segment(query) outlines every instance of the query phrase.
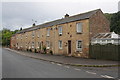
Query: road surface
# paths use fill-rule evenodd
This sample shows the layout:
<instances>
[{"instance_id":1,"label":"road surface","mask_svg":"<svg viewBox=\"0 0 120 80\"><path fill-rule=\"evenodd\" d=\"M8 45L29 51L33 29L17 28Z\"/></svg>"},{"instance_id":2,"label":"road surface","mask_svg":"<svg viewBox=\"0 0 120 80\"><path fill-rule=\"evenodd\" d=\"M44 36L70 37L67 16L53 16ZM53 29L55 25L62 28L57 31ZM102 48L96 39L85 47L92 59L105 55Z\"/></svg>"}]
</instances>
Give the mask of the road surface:
<instances>
[{"instance_id":1,"label":"road surface","mask_svg":"<svg viewBox=\"0 0 120 80\"><path fill-rule=\"evenodd\" d=\"M2 77L5 78L114 78L118 77L118 69L117 67L103 68L86 67L76 67L65 65L55 63L51 62L43 61L27 57L24 56L11 51L5 50L7 49L2 49L2 63L3 61L2 68Z\"/></svg>"}]
</instances>

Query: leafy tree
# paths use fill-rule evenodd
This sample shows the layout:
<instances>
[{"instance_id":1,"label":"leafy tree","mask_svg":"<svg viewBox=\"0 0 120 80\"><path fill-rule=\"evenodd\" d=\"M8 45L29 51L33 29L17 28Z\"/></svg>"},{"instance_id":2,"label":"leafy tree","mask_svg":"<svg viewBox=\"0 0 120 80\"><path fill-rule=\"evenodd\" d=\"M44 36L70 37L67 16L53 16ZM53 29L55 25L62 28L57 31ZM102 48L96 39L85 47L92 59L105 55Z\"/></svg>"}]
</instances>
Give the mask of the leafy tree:
<instances>
[{"instance_id":1,"label":"leafy tree","mask_svg":"<svg viewBox=\"0 0 120 80\"><path fill-rule=\"evenodd\" d=\"M120 34L120 10L119 12L110 14L109 13L105 13L106 18L110 21L110 31L113 32L113 31L118 34Z\"/></svg>"},{"instance_id":2,"label":"leafy tree","mask_svg":"<svg viewBox=\"0 0 120 80\"><path fill-rule=\"evenodd\" d=\"M111 18L111 26L110 24L111 31L113 31L119 34L120 34L120 11L117 13L113 14L113 16Z\"/></svg>"},{"instance_id":3,"label":"leafy tree","mask_svg":"<svg viewBox=\"0 0 120 80\"><path fill-rule=\"evenodd\" d=\"M19 31L20 30L10 31L9 29L5 29L4 27L4 29L0 31L0 45L7 46L11 45L10 44L10 40L12 35Z\"/></svg>"}]
</instances>

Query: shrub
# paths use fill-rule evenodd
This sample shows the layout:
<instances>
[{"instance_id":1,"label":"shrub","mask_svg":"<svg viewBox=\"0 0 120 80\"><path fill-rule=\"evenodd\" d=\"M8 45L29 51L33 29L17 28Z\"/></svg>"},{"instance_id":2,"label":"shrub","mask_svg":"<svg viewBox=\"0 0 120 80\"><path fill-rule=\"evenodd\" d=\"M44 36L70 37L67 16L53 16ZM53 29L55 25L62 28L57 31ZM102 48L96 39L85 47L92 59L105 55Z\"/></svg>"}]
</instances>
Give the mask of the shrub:
<instances>
[{"instance_id":1,"label":"shrub","mask_svg":"<svg viewBox=\"0 0 120 80\"><path fill-rule=\"evenodd\" d=\"M46 46L43 46L43 49L45 55L46 53Z\"/></svg>"},{"instance_id":2,"label":"shrub","mask_svg":"<svg viewBox=\"0 0 120 80\"><path fill-rule=\"evenodd\" d=\"M29 49L30 52L32 52L32 49Z\"/></svg>"},{"instance_id":3,"label":"shrub","mask_svg":"<svg viewBox=\"0 0 120 80\"><path fill-rule=\"evenodd\" d=\"M50 49L50 54L53 55L53 51L51 50Z\"/></svg>"},{"instance_id":4,"label":"shrub","mask_svg":"<svg viewBox=\"0 0 120 80\"><path fill-rule=\"evenodd\" d=\"M26 50L29 51L29 49Z\"/></svg>"}]
</instances>

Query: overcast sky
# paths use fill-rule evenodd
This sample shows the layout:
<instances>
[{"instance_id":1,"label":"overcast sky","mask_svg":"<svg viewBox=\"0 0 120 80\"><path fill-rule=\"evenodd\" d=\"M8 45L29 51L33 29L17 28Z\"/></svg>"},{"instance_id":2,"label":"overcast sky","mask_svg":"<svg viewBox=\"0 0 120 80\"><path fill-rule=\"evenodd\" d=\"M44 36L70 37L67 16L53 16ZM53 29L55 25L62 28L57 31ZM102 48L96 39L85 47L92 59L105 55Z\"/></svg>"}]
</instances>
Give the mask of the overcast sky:
<instances>
[{"instance_id":1,"label":"overcast sky","mask_svg":"<svg viewBox=\"0 0 120 80\"><path fill-rule=\"evenodd\" d=\"M2 27L7 28L13 30L20 29L20 27L24 28L31 27L35 20L36 22L37 20L36 24L41 24L46 22L51 21L62 18L67 12L70 16L85 12L90 11L96 9L100 9L105 13L113 13L118 12L118 3L120 0L46 0L42 1L38 0L24 0L24 2L21 0L22 1L16 0L3 0L2 3L2 7L0 3L0 7L2 10L2 20L1 20L0 20L2 23ZM1 14L1 10L0 12ZM1 26L1 22L0 24ZM1 19L1 16L0 18Z\"/></svg>"}]
</instances>

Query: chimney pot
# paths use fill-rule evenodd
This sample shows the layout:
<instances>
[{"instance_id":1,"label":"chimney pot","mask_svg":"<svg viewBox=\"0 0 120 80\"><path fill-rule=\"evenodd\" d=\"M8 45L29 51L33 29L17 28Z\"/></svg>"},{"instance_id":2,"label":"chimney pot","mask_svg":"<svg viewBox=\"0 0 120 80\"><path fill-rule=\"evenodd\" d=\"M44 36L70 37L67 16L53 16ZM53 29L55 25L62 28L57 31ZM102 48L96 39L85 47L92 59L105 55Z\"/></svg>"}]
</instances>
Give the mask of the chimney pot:
<instances>
[{"instance_id":1,"label":"chimney pot","mask_svg":"<svg viewBox=\"0 0 120 80\"><path fill-rule=\"evenodd\" d=\"M67 15L66 13L65 18L69 17L68 13Z\"/></svg>"}]
</instances>

